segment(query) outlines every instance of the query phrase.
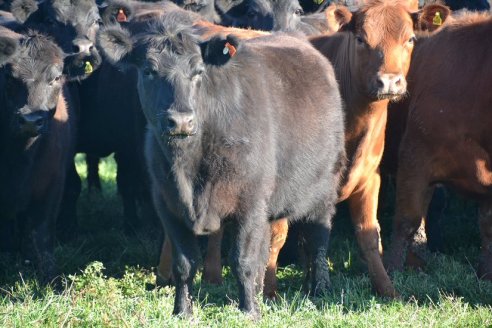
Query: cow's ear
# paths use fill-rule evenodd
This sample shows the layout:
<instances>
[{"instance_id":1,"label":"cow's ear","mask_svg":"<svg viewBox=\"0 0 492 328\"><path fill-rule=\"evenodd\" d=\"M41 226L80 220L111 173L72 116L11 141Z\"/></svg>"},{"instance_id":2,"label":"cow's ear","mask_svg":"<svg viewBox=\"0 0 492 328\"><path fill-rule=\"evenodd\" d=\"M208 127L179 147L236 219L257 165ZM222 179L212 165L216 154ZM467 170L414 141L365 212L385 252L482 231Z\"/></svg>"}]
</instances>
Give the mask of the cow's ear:
<instances>
[{"instance_id":1,"label":"cow's ear","mask_svg":"<svg viewBox=\"0 0 492 328\"><path fill-rule=\"evenodd\" d=\"M133 49L133 41L131 36L128 30L124 29L118 25L114 25L102 29L99 31L97 39L98 45L106 59L113 64L129 64L129 55Z\"/></svg>"},{"instance_id":2,"label":"cow's ear","mask_svg":"<svg viewBox=\"0 0 492 328\"><path fill-rule=\"evenodd\" d=\"M412 14L412 18L414 22L414 29L421 31L428 31L432 32L439 29L443 26L444 22L451 19L451 10L446 6L439 4L430 4L425 6L419 11Z\"/></svg>"},{"instance_id":3,"label":"cow's ear","mask_svg":"<svg viewBox=\"0 0 492 328\"><path fill-rule=\"evenodd\" d=\"M100 9L100 14L105 25L117 23L121 24L129 22L133 16L133 8L128 1L120 1L116 0L108 3L106 7Z\"/></svg>"},{"instance_id":4,"label":"cow's ear","mask_svg":"<svg viewBox=\"0 0 492 328\"><path fill-rule=\"evenodd\" d=\"M38 10L38 3L34 0L14 0L11 5L11 11L13 15L18 22L23 23L34 13Z\"/></svg>"},{"instance_id":5,"label":"cow's ear","mask_svg":"<svg viewBox=\"0 0 492 328\"><path fill-rule=\"evenodd\" d=\"M18 41L15 39L8 37L0 37L0 66L2 66L10 60L15 54L17 50L18 45Z\"/></svg>"},{"instance_id":6,"label":"cow's ear","mask_svg":"<svg viewBox=\"0 0 492 328\"><path fill-rule=\"evenodd\" d=\"M207 64L218 66L226 64L230 59L236 55L237 49L239 45L239 39L233 35L229 35L224 39L220 37L215 37L205 42L200 45L203 61L206 65Z\"/></svg>"},{"instance_id":7,"label":"cow's ear","mask_svg":"<svg viewBox=\"0 0 492 328\"><path fill-rule=\"evenodd\" d=\"M347 7L342 5L332 4L326 8L325 12L324 12L327 20L328 26L330 32L336 32L338 31L351 22L353 15Z\"/></svg>"}]
</instances>

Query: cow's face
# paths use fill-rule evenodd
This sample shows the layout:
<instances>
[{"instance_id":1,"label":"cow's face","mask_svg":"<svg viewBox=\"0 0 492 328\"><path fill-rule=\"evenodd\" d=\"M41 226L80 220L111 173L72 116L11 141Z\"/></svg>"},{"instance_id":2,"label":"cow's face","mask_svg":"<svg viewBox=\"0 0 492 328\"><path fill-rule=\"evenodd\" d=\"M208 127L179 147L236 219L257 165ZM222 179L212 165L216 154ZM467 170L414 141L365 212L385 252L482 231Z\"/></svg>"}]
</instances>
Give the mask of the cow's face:
<instances>
[{"instance_id":1,"label":"cow's face","mask_svg":"<svg viewBox=\"0 0 492 328\"><path fill-rule=\"evenodd\" d=\"M199 13L206 11L214 7L214 0L175 0L174 2L179 6L185 9L186 10L188 10Z\"/></svg>"},{"instance_id":2,"label":"cow's face","mask_svg":"<svg viewBox=\"0 0 492 328\"><path fill-rule=\"evenodd\" d=\"M371 99L397 99L406 93L407 87L406 77L409 67L416 39L414 26L418 26L417 21L422 13L410 13L405 1L375 1L369 3L359 11L354 13L350 22L343 28L351 33L351 62L355 70L352 75L359 90ZM433 10L439 11L434 5Z\"/></svg>"},{"instance_id":3,"label":"cow's face","mask_svg":"<svg viewBox=\"0 0 492 328\"><path fill-rule=\"evenodd\" d=\"M199 128L197 116L200 114L196 103L204 69L198 39L188 30L192 24L173 24L171 30L161 21L157 21L147 26L146 30L131 37L128 31L116 26L105 29L100 33L99 42L101 48L111 62L134 65L138 71L138 78L137 87L143 111L150 126L157 135L168 143L172 141L178 143L195 135ZM186 21L189 17L177 12L176 16ZM188 29L183 29L184 25Z\"/></svg>"},{"instance_id":4,"label":"cow's face","mask_svg":"<svg viewBox=\"0 0 492 328\"><path fill-rule=\"evenodd\" d=\"M251 28L259 30L266 30L264 31L272 30L273 26L273 15L272 6L270 0L244 0L228 12L232 19L231 25L235 27L246 28Z\"/></svg>"},{"instance_id":5,"label":"cow's face","mask_svg":"<svg viewBox=\"0 0 492 328\"><path fill-rule=\"evenodd\" d=\"M33 28L54 38L55 42L61 47L65 54L72 54L72 60L69 64L68 67L72 73L78 72L79 78L83 79L92 73L101 63L101 58L95 46L95 40L97 32L102 21L99 15L98 8L94 0L81 0L77 1L69 0L57 0L45 1L38 4L32 0L16 0L12 6L12 11L17 20L23 23L26 27Z\"/></svg>"},{"instance_id":6,"label":"cow's face","mask_svg":"<svg viewBox=\"0 0 492 328\"><path fill-rule=\"evenodd\" d=\"M273 30L280 31L296 31L301 21L301 17L303 13L302 7L300 5L298 0L272 0L273 5L272 10L273 10L274 24Z\"/></svg>"},{"instance_id":7,"label":"cow's face","mask_svg":"<svg viewBox=\"0 0 492 328\"><path fill-rule=\"evenodd\" d=\"M5 125L1 128L14 138L27 139L32 138L47 132L58 103L64 80L62 73L64 64L62 51L49 39L37 34L31 34L20 39L14 39L7 37L0 37L0 79L0 121Z\"/></svg>"}]
</instances>

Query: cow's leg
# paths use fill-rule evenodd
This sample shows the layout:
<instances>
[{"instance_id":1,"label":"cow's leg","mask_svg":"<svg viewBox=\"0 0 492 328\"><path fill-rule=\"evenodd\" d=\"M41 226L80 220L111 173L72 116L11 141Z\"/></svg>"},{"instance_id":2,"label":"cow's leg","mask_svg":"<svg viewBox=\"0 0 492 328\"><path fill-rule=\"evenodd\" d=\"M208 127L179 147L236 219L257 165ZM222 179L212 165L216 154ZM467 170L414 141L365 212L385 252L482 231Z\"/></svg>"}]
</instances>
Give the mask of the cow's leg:
<instances>
[{"instance_id":1,"label":"cow's leg","mask_svg":"<svg viewBox=\"0 0 492 328\"><path fill-rule=\"evenodd\" d=\"M224 227L222 226L220 230L212 234L208 238L207 249L206 256L204 262L203 280L209 283L218 285L222 284L222 271L221 252L221 248L223 235L223 231Z\"/></svg>"},{"instance_id":2,"label":"cow's leg","mask_svg":"<svg viewBox=\"0 0 492 328\"><path fill-rule=\"evenodd\" d=\"M435 188L429 208L427 216L425 223L425 229L427 237L427 245L428 249L432 252L442 252L444 248L444 243L443 239L441 223L443 219L445 209L447 205L447 198L448 196L446 190L443 186Z\"/></svg>"},{"instance_id":3,"label":"cow's leg","mask_svg":"<svg viewBox=\"0 0 492 328\"><path fill-rule=\"evenodd\" d=\"M86 156L87 172L87 176L88 188L90 192L94 189L101 190L101 183L99 175L99 163L100 159L98 156L87 153Z\"/></svg>"},{"instance_id":4,"label":"cow's leg","mask_svg":"<svg viewBox=\"0 0 492 328\"><path fill-rule=\"evenodd\" d=\"M159 264L157 270L157 285L162 286L168 285L172 278L172 245L169 238L166 233L165 235L163 243L161 250Z\"/></svg>"},{"instance_id":5,"label":"cow's leg","mask_svg":"<svg viewBox=\"0 0 492 328\"><path fill-rule=\"evenodd\" d=\"M173 274L176 290L173 314L189 315L192 314L192 309L191 296L193 284L193 280L196 274L200 258L200 254L196 236L175 218L167 218L165 225L166 232L170 238L172 245L172 260Z\"/></svg>"},{"instance_id":6,"label":"cow's leg","mask_svg":"<svg viewBox=\"0 0 492 328\"><path fill-rule=\"evenodd\" d=\"M353 222L358 243L364 257L367 262L369 275L374 288L378 294L388 297L396 297L396 292L383 265L382 258L382 249L380 237L380 229L377 217L377 208L380 183L380 177L378 172L374 172L357 191L352 194L348 200L351 216Z\"/></svg>"},{"instance_id":7,"label":"cow's leg","mask_svg":"<svg viewBox=\"0 0 492 328\"><path fill-rule=\"evenodd\" d=\"M277 261L280 251L284 245L287 237L288 229L288 223L287 218L282 218L271 223L270 252L265 275L263 292L264 296L270 299L274 299L277 293L277 279L276 275L277 265Z\"/></svg>"},{"instance_id":8,"label":"cow's leg","mask_svg":"<svg viewBox=\"0 0 492 328\"><path fill-rule=\"evenodd\" d=\"M28 224L28 236L33 248L37 267L42 276L42 280L49 282L58 274L54 253L56 225L56 220L59 210L63 194L64 183L64 179L57 179L52 181L51 188L45 191L48 196L44 198L44 191L39 198L35 197L31 201L29 208L25 213Z\"/></svg>"},{"instance_id":9,"label":"cow's leg","mask_svg":"<svg viewBox=\"0 0 492 328\"><path fill-rule=\"evenodd\" d=\"M125 222L124 226L127 233L133 233L138 227L138 220L136 199L137 195L136 189L138 182L136 178L138 175L138 170L135 162L137 157L123 152L117 152L115 155L115 160L117 164L117 184L118 190L122 198L124 212Z\"/></svg>"},{"instance_id":10,"label":"cow's leg","mask_svg":"<svg viewBox=\"0 0 492 328\"><path fill-rule=\"evenodd\" d=\"M328 268L327 253L329 240L331 229L331 222L332 210L323 222L308 222L303 225L303 230L306 241L305 249L308 255L308 259L305 282L309 293L315 296L317 296L325 292L330 288L329 267Z\"/></svg>"},{"instance_id":11,"label":"cow's leg","mask_svg":"<svg viewBox=\"0 0 492 328\"><path fill-rule=\"evenodd\" d=\"M478 276L483 279L492 280L492 203L488 202L480 205L479 219L481 239L481 248L479 264L478 272Z\"/></svg>"},{"instance_id":12,"label":"cow's leg","mask_svg":"<svg viewBox=\"0 0 492 328\"><path fill-rule=\"evenodd\" d=\"M245 216L237 219L241 222L235 222L235 238L231 252L231 268L238 282L239 290L239 306L241 310L249 314L255 319L259 317L260 313L256 298L256 283L259 270L266 267L266 260L268 256L268 242L264 242L265 237L269 241L270 226L262 209L255 211L251 211Z\"/></svg>"},{"instance_id":13,"label":"cow's leg","mask_svg":"<svg viewBox=\"0 0 492 328\"><path fill-rule=\"evenodd\" d=\"M422 221L425 217L433 192L433 187L430 187L428 180L423 172L426 170L421 167L412 167L406 166L400 168L397 181L396 198L396 208L390 248L386 254L386 263L389 271L401 270L407 257L408 248L413 241L415 234L422 229L421 225ZM419 170L419 175L413 170Z\"/></svg>"}]
</instances>

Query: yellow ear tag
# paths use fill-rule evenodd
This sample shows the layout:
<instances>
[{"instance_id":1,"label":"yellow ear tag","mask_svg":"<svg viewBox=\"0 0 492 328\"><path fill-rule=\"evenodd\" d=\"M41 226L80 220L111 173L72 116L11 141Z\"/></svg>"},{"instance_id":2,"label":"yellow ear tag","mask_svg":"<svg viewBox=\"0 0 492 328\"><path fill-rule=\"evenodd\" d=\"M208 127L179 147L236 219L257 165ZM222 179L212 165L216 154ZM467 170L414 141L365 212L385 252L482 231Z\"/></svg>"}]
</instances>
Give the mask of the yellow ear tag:
<instances>
[{"instance_id":1,"label":"yellow ear tag","mask_svg":"<svg viewBox=\"0 0 492 328\"><path fill-rule=\"evenodd\" d=\"M437 11L434 16L433 19L433 25L437 26L441 26L442 24L442 20L441 15L439 11Z\"/></svg>"},{"instance_id":2,"label":"yellow ear tag","mask_svg":"<svg viewBox=\"0 0 492 328\"><path fill-rule=\"evenodd\" d=\"M91 74L93 72L93 68L90 62L86 60L84 68L84 73L87 74Z\"/></svg>"}]
</instances>

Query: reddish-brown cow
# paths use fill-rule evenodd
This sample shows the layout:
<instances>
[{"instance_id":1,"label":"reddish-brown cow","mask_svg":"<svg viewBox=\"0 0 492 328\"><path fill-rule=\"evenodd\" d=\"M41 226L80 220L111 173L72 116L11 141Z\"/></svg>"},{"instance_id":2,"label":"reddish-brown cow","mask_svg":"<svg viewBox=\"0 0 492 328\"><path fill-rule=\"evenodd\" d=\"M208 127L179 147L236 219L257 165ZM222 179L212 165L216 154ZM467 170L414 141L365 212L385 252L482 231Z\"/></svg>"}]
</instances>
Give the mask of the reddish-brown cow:
<instances>
[{"instance_id":1,"label":"reddish-brown cow","mask_svg":"<svg viewBox=\"0 0 492 328\"><path fill-rule=\"evenodd\" d=\"M381 257L382 250L379 233L379 226L377 218L377 209L380 180L378 168L383 153L388 102L403 96L406 92L406 75L408 71L415 40L415 30L424 25L421 20L430 17L434 17L435 12L449 11L446 7L438 5L425 6L419 13L412 13L408 7L408 1L394 1L377 0L369 1L358 11L350 17L341 14L336 17L349 23L341 22L342 32L329 36L323 36L311 38L313 45L331 60L334 66L340 85L341 93L346 105L346 147L348 159L348 166L340 192L339 201L347 201L356 233L357 240L368 265L369 274L374 288L380 295L393 297L397 294L384 268Z\"/></svg>"},{"instance_id":2,"label":"reddish-brown cow","mask_svg":"<svg viewBox=\"0 0 492 328\"><path fill-rule=\"evenodd\" d=\"M481 202L480 213L480 227L482 242L479 270L479 277L492 279L492 141L490 134L492 99L492 61L490 57L492 50L492 42L488 41L492 32L492 18L487 14L467 14L457 18L438 33L421 41L415 51L409 77L408 115L405 132L400 147L398 165L395 221L391 247L388 253L388 266L390 270L401 269L411 238L419 226L425 214L436 183L441 183L454 188Z\"/></svg>"}]
</instances>

